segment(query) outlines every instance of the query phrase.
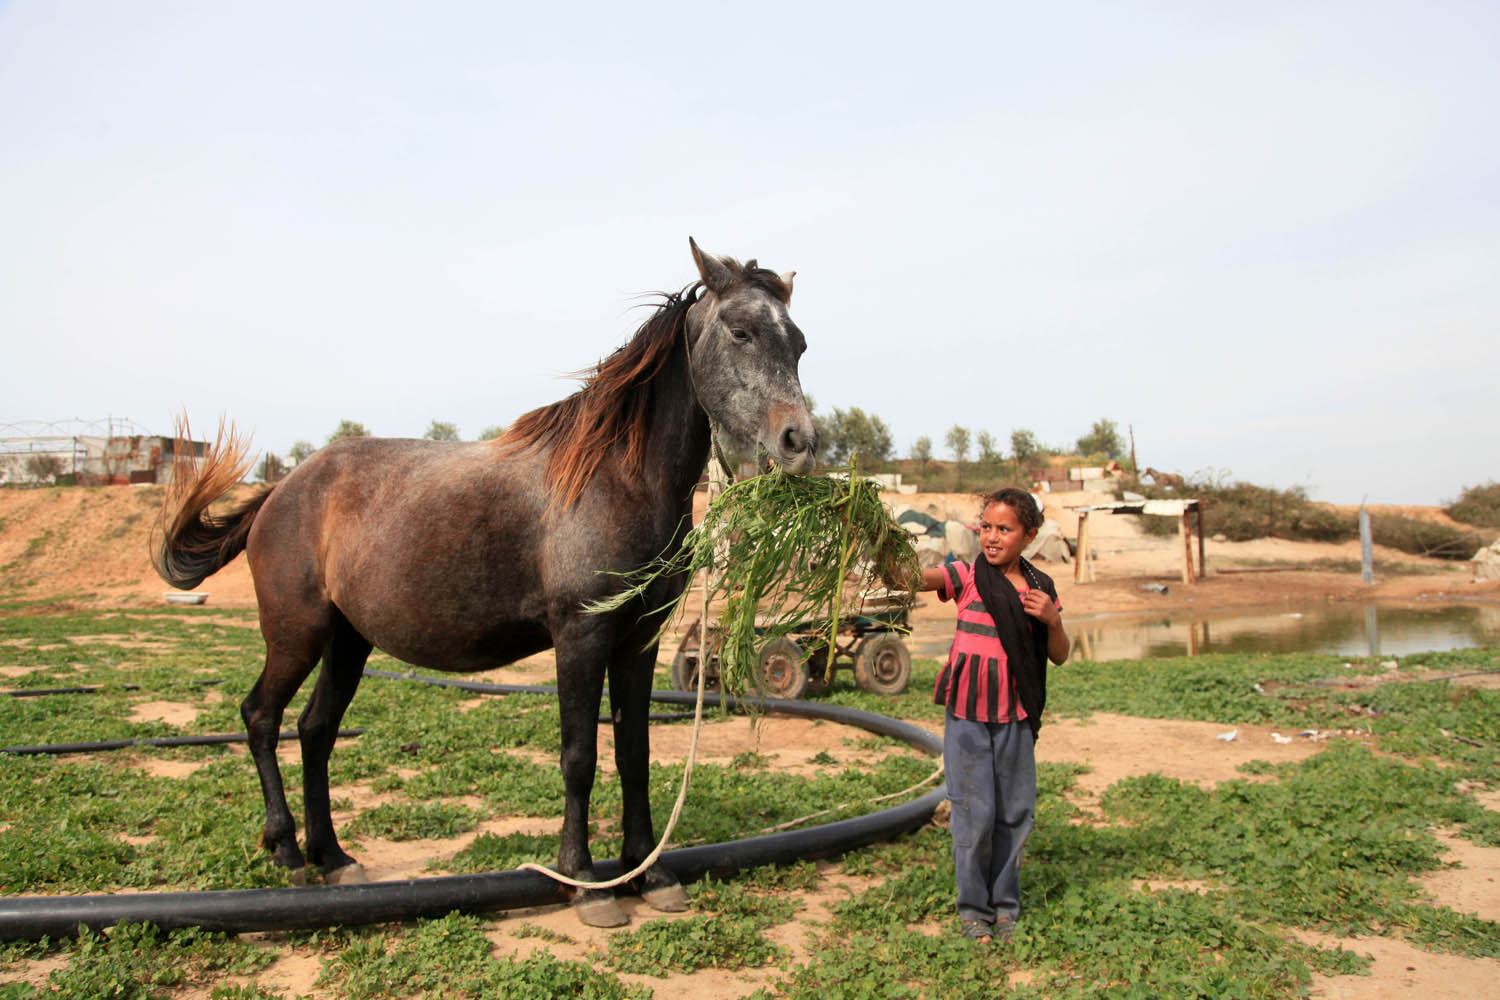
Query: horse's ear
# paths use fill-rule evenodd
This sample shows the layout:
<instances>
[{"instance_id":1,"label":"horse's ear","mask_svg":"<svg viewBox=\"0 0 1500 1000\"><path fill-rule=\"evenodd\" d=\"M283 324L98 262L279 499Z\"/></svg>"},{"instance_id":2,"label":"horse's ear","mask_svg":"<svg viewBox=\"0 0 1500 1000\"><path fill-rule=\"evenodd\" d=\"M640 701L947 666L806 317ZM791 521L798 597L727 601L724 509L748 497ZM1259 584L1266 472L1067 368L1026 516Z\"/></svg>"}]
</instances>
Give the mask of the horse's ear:
<instances>
[{"instance_id":1,"label":"horse's ear","mask_svg":"<svg viewBox=\"0 0 1500 1000\"><path fill-rule=\"evenodd\" d=\"M732 273L718 258L704 252L699 247L691 236L689 240L694 260L704 285L716 295L723 295L735 279Z\"/></svg>"},{"instance_id":2,"label":"horse's ear","mask_svg":"<svg viewBox=\"0 0 1500 1000\"><path fill-rule=\"evenodd\" d=\"M787 289L788 299L790 299L793 288L793 280L796 273L793 269L782 273L780 279Z\"/></svg>"}]
</instances>

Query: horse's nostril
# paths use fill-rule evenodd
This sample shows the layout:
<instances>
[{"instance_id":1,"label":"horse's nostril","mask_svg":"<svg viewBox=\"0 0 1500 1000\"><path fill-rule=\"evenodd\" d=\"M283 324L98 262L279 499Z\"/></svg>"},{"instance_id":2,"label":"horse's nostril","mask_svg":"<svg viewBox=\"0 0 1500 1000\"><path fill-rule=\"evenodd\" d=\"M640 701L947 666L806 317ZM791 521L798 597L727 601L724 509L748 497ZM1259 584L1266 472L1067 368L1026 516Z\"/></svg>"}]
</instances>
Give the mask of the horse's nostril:
<instances>
[{"instance_id":1,"label":"horse's nostril","mask_svg":"<svg viewBox=\"0 0 1500 1000\"><path fill-rule=\"evenodd\" d=\"M781 443L784 453L791 455L799 454L808 448L806 438L795 428L788 427L782 434Z\"/></svg>"}]
</instances>

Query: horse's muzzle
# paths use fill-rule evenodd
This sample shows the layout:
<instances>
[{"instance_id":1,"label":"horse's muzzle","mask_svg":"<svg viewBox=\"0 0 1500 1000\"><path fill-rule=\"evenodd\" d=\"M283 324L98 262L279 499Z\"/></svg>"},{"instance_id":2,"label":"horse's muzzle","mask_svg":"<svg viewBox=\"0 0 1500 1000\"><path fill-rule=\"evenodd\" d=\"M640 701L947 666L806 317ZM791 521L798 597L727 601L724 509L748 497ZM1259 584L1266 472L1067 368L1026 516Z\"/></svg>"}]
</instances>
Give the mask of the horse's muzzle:
<instances>
[{"instance_id":1,"label":"horse's muzzle","mask_svg":"<svg viewBox=\"0 0 1500 1000\"><path fill-rule=\"evenodd\" d=\"M811 472L816 464L817 436L811 417L805 406L786 405L773 408L770 414L771 425L780 427L773 449L769 449L775 460L786 472L796 475L804 475Z\"/></svg>"}]
</instances>

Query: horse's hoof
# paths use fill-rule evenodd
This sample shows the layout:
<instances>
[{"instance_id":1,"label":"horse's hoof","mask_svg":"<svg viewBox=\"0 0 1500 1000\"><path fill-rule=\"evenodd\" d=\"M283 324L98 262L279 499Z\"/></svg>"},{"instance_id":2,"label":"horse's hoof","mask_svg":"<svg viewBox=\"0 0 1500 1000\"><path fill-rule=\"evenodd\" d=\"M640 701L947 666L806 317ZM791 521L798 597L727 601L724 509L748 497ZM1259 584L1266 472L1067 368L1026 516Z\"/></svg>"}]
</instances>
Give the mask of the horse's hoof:
<instances>
[{"instance_id":1,"label":"horse's hoof","mask_svg":"<svg viewBox=\"0 0 1500 1000\"><path fill-rule=\"evenodd\" d=\"M360 863L352 862L344 866L324 873L324 883L329 884L361 884L369 881L368 876Z\"/></svg>"},{"instance_id":2,"label":"horse's hoof","mask_svg":"<svg viewBox=\"0 0 1500 1000\"><path fill-rule=\"evenodd\" d=\"M640 897L649 905L657 910L667 912L681 912L688 909L688 898L686 892L680 884L673 884L643 890Z\"/></svg>"},{"instance_id":3,"label":"horse's hoof","mask_svg":"<svg viewBox=\"0 0 1500 1000\"><path fill-rule=\"evenodd\" d=\"M612 894L590 895L586 898L576 898L573 905L580 922L587 926L605 928L622 926L628 923L628 916Z\"/></svg>"}]
</instances>

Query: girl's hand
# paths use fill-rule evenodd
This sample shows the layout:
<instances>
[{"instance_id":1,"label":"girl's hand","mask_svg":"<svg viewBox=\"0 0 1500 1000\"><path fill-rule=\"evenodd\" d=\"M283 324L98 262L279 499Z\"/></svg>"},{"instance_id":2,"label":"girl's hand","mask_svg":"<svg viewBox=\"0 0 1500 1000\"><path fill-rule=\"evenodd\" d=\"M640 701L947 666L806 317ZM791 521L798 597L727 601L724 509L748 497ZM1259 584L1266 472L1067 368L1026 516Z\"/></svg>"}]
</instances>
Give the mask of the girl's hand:
<instances>
[{"instance_id":1,"label":"girl's hand","mask_svg":"<svg viewBox=\"0 0 1500 1000\"><path fill-rule=\"evenodd\" d=\"M1031 589L1022 598L1023 610L1029 615L1038 619L1049 627L1061 624L1061 618L1055 604L1047 594L1039 589Z\"/></svg>"}]
</instances>

